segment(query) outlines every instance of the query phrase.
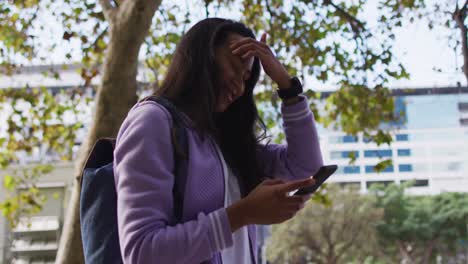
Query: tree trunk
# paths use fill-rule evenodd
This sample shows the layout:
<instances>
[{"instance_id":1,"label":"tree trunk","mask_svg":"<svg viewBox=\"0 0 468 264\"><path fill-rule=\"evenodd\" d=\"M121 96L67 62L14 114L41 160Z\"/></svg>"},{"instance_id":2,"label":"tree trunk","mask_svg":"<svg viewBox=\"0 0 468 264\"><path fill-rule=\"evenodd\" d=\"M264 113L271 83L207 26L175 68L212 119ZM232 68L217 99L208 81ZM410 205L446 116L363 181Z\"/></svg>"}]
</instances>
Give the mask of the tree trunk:
<instances>
[{"instance_id":1,"label":"tree trunk","mask_svg":"<svg viewBox=\"0 0 468 264\"><path fill-rule=\"evenodd\" d=\"M461 47L463 58L463 64L464 62L462 69L468 84L468 44L467 27L464 23L466 16L467 9L467 5L468 1L467 0L461 9L459 9L457 5L457 7L453 14L453 18L455 19L457 25L460 30L461 38Z\"/></svg>"},{"instance_id":2,"label":"tree trunk","mask_svg":"<svg viewBox=\"0 0 468 264\"><path fill-rule=\"evenodd\" d=\"M115 137L122 122L137 99L136 92L137 84L136 79L138 63L138 56L141 45L148 33L153 16L162 0L141 0L125 1L117 8L111 6L107 0L100 1L109 24L110 39L101 75L101 83L98 89L95 104L94 118L87 137L83 143L75 167L75 174L71 196L68 205L56 260L56 263L67 264L84 263L83 250L81 240L81 235L79 213L80 184L79 179L86 157L97 139L103 137Z\"/></svg>"},{"instance_id":3,"label":"tree trunk","mask_svg":"<svg viewBox=\"0 0 468 264\"><path fill-rule=\"evenodd\" d=\"M433 240L430 240L425 250L424 251L423 260L422 258L421 264L429 264L430 262L430 258L432 254L435 242L435 239L431 239Z\"/></svg>"},{"instance_id":4,"label":"tree trunk","mask_svg":"<svg viewBox=\"0 0 468 264\"><path fill-rule=\"evenodd\" d=\"M405 243L401 241L397 241L397 246L399 250L400 254L400 255L405 262L406 263L407 263L406 260L409 261L409 264L413 264L414 262L413 258L412 257L408 251L407 251Z\"/></svg>"}]
</instances>

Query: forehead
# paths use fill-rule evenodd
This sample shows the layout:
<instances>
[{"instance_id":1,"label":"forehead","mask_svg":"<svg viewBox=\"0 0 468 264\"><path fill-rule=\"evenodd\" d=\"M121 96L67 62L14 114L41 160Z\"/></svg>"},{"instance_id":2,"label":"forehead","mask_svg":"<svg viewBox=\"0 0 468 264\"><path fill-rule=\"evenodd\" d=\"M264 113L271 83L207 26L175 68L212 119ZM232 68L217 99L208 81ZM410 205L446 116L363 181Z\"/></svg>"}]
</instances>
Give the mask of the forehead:
<instances>
[{"instance_id":1,"label":"forehead","mask_svg":"<svg viewBox=\"0 0 468 264\"><path fill-rule=\"evenodd\" d=\"M226 40L223 45L218 48L219 53L217 54L223 54L227 60L241 60L242 64L245 65L246 68L251 71L252 69L253 64L254 60L254 57L251 58L247 60L243 60L240 55L236 55L232 54L232 50L229 46L234 43L243 39L248 38L236 33L229 33Z\"/></svg>"},{"instance_id":2,"label":"forehead","mask_svg":"<svg viewBox=\"0 0 468 264\"><path fill-rule=\"evenodd\" d=\"M245 37L237 33L229 33L226 40L226 44L230 45L231 44L235 42L243 39L247 37Z\"/></svg>"}]
</instances>

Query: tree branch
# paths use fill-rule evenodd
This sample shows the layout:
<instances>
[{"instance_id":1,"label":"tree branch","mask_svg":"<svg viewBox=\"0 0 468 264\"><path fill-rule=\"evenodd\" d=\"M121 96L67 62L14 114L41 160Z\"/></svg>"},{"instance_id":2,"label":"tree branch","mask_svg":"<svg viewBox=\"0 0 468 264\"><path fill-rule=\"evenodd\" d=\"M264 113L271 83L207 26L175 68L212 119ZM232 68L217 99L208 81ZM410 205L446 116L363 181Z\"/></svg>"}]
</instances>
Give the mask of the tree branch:
<instances>
[{"instance_id":1,"label":"tree branch","mask_svg":"<svg viewBox=\"0 0 468 264\"><path fill-rule=\"evenodd\" d=\"M316 240L315 236L313 236L311 232L304 232L304 233L300 235L303 235L307 244L307 247L313 250L315 250L315 255L319 255L323 254L322 252L322 248Z\"/></svg>"},{"instance_id":2,"label":"tree branch","mask_svg":"<svg viewBox=\"0 0 468 264\"><path fill-rule=\"evenodd\" d=\"M464 61L463 70L463 72L468 84L468 41L467 37L468 29L464 22L467 15L466 12L467 10L468 0L466 0L462 8L460 9L459 10L458 1L455 10L452 15L452 16L460 30L461 44L461 48Z\"/></svg>"},{"instance_id":3,"label":"tree branch","mask_svg":"<svg viewBox=\"0 0 468 264\"><path fill-rule=\"evenodd\" d=\"M113 13L115 12L114 8L111 3L110 0L99 0L99 3L102 8L104 16L105 16L106 20L110 23L113 17Z\"/></svg>"},{"instance_id":4,"label":"tree branch","mask_svg":"<svg viewBox=\"0 0 468 264\"><path fill-rule=\"evenodd\" d=\"M422 263L425 264L429 263L429 260L431 256L436 239L431 239L428 244L426 248L423 251L423 258Z\"/></svg>"},{"instance_id":5,"label":"tree branch","mask_svg":"<svg viewBox=\"0 0 468 264\"><path fill-rule=\"evenodd\" d=\"M335 4L330 0L325 0L324 3L325 5L329 5L335 8L336 12L343 17L348 21L353 31L356 35L365 30L365 26L363 22L362 22L352 15L337 5Z\"/></svg>"},{"instance_id":6,"label":"tree branch","mask_svg":"<svg viewBox=\"0 0 468 264\"><path fill-rule=\"evenodd\" d=\"M207 19L209 16L209 1L205 0L204 3L205 1L205 15Z\"/></svg>"},{"instance_id":7,"label":"tree branch","mask_svg":"<svg viewBox=\"0 0 468 264\"><path fill-rule=\"evenodd\" d=\"M265 0L265 4L268 14L269 12L270 18L270 29L272 24L273 25L274 22L272 21L277 18L277 14L272 10L270 5L269 0ZM270 33L270 39L275 39L275 32L274 30L270 30L269 35Z\"/></svg>"},{"instance_id":8,"label":"tree branch","mask_svg":"<svg viewBox=\"0 0 468 264\"><path fill-rule=\"evenodd\" d=\"M275 14L274 13L271 9L271 7L269 3L269 0L265 0L265 5L268 12L270 14L270 18L274 17L275 16L277 15Z\"/></svg>"},{"instance_id":9,"label":"tree branch","mask_svg":"<svg viewBox=\"0 0 468 264\"><path fill-rule=\"evenodd\" d=\"M468 0L466 0L465 3L464 2L462 9L461 7L462 12L466 12L468 3Z\"/></svg>"},{"instance_id":10,"label":"tree branch","mask_svg":"<svg viewBox=\"0 0 468 264\"><path fill-rule=\"evenodd\" d=\"M40 8L40 6L38 5L30 19L29 19L25 25L25 29L26 28L32 25L32 22L37 18L38 12Z\"/></svg>"}]
</instances>

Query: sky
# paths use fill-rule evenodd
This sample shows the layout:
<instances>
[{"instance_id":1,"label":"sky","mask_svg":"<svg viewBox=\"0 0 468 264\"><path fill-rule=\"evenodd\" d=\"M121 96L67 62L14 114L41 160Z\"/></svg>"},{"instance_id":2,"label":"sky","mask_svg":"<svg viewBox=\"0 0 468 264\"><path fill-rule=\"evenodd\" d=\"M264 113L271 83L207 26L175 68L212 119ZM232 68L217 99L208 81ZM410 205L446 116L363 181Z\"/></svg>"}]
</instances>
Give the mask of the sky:
<instances>
[{"instance_id":1,"label":"sky","mask_svg":"<svg viewBox=\"0 0 468 264\"><path fill-rule=\"evenodd\" d=\"M429 30L426 23L420 21L406 27L397 31L396 36L396 42L394 48L397 57L407 69L411 76L410 80L394 81L391 86L396 87L406 86L415 87L419 87L423 86L428 87L455 86L459 81L463 86L466 82L463 74L454 70L462 65L462 57L454 52L448 45L448 40L442 36L450 33L446 30L439 29L435 30ZM435 71L434 68L441 68L442 72Z\"/></svg>"}]
</instances>

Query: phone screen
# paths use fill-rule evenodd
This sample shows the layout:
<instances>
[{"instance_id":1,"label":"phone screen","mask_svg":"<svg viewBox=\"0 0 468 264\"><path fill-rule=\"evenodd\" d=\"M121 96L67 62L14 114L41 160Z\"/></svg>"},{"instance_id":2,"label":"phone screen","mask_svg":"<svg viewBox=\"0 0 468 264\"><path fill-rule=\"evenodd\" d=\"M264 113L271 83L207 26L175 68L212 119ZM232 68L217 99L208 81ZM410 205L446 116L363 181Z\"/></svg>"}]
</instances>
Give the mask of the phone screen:
<instances>
[{"instance_id":1,"label":"phone screen","mask_svg":"<svg viewBox=\"0 0 468 264\"><path fill-rule=\"evenodd\" d=\"M322 166L318 171L313 177L315 180L315 184L311 186L303 188L300 189L293 194L294 195L300 195L311 194L315 192L337 169L339 167L336 165L328 165L326 166Z\"/></svg>"}]
</instances>

